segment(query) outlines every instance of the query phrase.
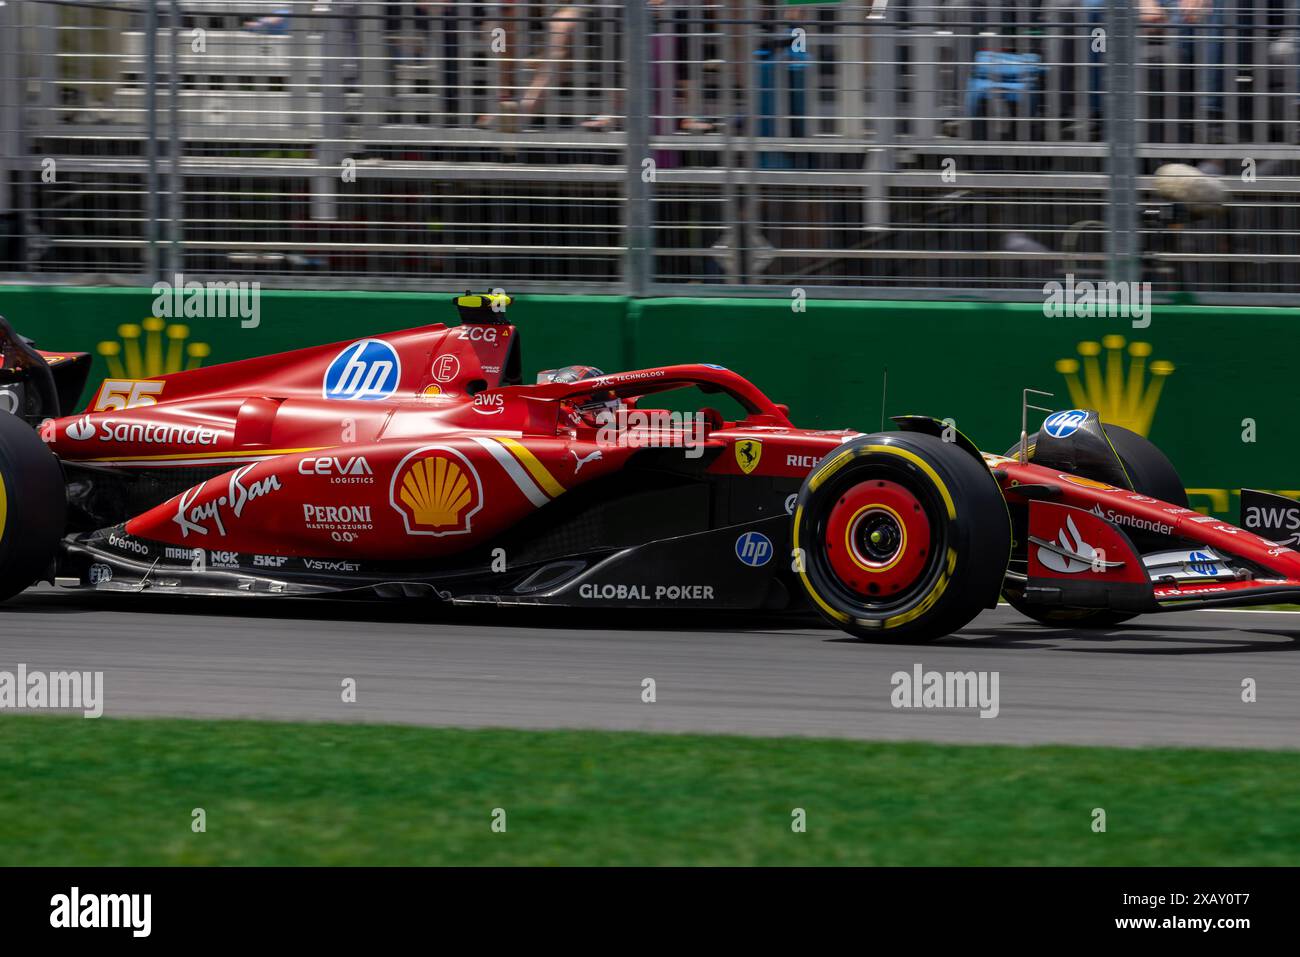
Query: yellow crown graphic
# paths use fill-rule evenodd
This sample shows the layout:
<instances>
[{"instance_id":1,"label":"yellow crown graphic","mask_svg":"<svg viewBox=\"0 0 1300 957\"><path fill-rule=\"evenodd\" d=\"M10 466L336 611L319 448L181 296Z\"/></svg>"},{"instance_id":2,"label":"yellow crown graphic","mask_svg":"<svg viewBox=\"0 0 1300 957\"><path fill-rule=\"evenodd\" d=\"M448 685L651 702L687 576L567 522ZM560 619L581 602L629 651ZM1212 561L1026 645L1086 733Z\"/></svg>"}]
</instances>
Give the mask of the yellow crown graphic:
<instances>
[{"instance_id":1,"label":"yellow crown graphic","mask_svg":"<svg viewBox=\"0 0 1300 957\"><path fill-rule=\"evenodd\" d=\"M143 379L198 368L211 353L210 344L199 342L188 342L191 329L183 324L167 324L163 319L151 316L138 324L130 323L120 325L117 330L120 340L106 340L98 343L97 350L105 360L113 377L125 379Z\"/></svg>"},{"instance_id":2,"label":"yellow crown graphic","mask_svg":"<svg viewBox=\"0 0 1300 957\"><path fill-rule=\"evenodd\" d=\"M403 478L400 499L410 509L415 525L440 528L458 524L462 512L471 504L473 497L470 480L457 463L444 457L436 456L417 461Z\"/></svg>"},{"instance_id":3,"label":"yellow crown graphic","mask_svg":"<svg viewBox=\"0 0 1300 957\"><path fill-rule=\"evenodd\" d=\"M1153 349L1149 342L1130 342L1125 351L1125 337L1118 335L1107 335L1099 342L1085 341L1078 344L1077 350L1082 359L1064 358L1057 361L1054 368L1065 377L1072 402L1076 407L1096 409L1104 422L1119 425L1146 437L1150 430L1165 378L1174 372L1174 364L1164 360L1148 361ZM1129 356L1127 374L1124 368L1124 352Z\"/></svg>"}]
</instances>

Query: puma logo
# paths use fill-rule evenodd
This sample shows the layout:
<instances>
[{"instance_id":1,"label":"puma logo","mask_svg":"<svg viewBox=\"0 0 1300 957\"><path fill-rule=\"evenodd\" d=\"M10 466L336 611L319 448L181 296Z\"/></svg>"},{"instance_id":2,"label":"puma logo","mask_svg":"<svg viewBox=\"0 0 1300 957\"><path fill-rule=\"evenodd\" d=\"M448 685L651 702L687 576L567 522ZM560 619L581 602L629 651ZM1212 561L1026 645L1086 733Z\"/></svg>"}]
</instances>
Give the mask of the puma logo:
<instances>
[{"instance_id":1,"label":"puma logo","mask_svg":"<svg viewBox=\"0 0 1300 957\"><path fill-rule=\"evenodd\" d=\"M602 452L598 449L585 456L580 456L576 449L569 449L570 453L574 456L576 461L574 472L575 476L587 462L602 460L603 456Z\"/></svg>"}]
</instances>

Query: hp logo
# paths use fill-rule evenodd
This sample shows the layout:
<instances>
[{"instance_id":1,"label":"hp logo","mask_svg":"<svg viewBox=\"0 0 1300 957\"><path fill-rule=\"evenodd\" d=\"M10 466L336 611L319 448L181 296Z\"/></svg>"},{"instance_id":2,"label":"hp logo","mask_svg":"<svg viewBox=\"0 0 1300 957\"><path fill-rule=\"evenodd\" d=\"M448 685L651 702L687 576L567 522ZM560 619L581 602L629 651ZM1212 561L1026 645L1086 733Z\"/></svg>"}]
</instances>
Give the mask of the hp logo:
<instances>
[{"instance_id":1,"label":"hp logo","mask_svg":"<svg viewBox=\"0 0 1300 957\"><path fill-rule=\"evenodd\" d=\"M742 535L736 540L735 551L738 558L743 564L753 567L759 567L768 563L774 555L774 548L769 538L762 533L751 531Z\"/></svg>"},{"instance_id":2,"label":"hp logo","mask_svg":"<svg viewBox=\"0 0 1300 957\"><path fill-rule=\"evenodd\" d=\"M1192 551L1188 557L1188 568L1196 574L1204 576L1217 576L1218 568L1214 558L1201 551Z\"/></svg>"},{"instance_id":3,"label":"hp logo","mask_svg":"<svg viewBox=\"0 0 1300 957\"><path fill-rule=\"evenodd\" d=\"M1056 438L1068 437L1084 424L1088 413L1084 410L1070 410L1055 412L1048 416L1043 423L1043 430L1049 435Z\"/></svg>"},{"instance_id":4,"label":"hp logo","mask_svg":"<svg viewBox=\"0 0 1300 957\"><path fill-rule=\"evenodd\" d=\"M332 400L359 400L374 401L388 398L396 392L401 374L400 360L394 348L383 340L367 339L349 345L332 361L326 372L323 385L324 398Z\"/></svg>"}]
</instances>

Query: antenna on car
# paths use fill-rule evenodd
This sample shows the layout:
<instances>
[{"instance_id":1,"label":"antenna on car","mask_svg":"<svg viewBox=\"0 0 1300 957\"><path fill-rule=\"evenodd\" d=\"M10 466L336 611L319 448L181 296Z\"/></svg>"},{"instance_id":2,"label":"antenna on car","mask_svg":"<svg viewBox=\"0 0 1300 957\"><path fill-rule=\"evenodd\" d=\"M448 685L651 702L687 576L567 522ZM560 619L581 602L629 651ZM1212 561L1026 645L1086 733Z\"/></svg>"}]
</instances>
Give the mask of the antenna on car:
<instances>
[{"instance_id":1,"label":"antenna on car","mask_svg":"<svg viewBox=\"0 0 1300 957\"><path fill-rule=\"evenodd\" d=\"M884 431L885 416L887 388L887 367L884 367L882 373L882 394L880 431Z\"/></svg>"},{"instance_id":2,"label":"antenna on car","mask_svg":"<svg viewBox=\"0 0 1300 957\"><path fill-rule=\"evenodd\" d=\"M1027 397L1031 394L1038 396L1054 397L1053 393L1027 388L1022 391L1022 426L1020 436L1019 453L1018 457L1020 464L1027 464L1027 413L1029 409L1046 412L1051 412L1055 410L1030 404Z\"/></svg>"}]
</instances>

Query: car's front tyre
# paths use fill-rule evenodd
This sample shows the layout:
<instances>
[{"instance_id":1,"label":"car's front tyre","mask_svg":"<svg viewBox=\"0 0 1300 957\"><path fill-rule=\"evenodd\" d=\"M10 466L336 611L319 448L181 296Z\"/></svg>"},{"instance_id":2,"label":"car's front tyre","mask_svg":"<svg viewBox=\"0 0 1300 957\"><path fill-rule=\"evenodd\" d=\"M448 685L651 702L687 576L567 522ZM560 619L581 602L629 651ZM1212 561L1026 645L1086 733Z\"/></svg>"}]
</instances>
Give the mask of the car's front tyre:
<instances>
[{"instance_id":1,"label":"car's front tyre","mask_svg":"<svg viewBox=\"0 0 1300 957\"><path fill-rule=\"evenodd\" d=\"M936 639L963 627L983 609L995 605L1011 548L1011 524L1001 492L985 464L957 445L926 434L891 432L859 437L827 456L807 477L797 499L793 527L794 567L814 605L828 620L859 639L882 642L916 642Z\"/></svg>"}]
</instances>

